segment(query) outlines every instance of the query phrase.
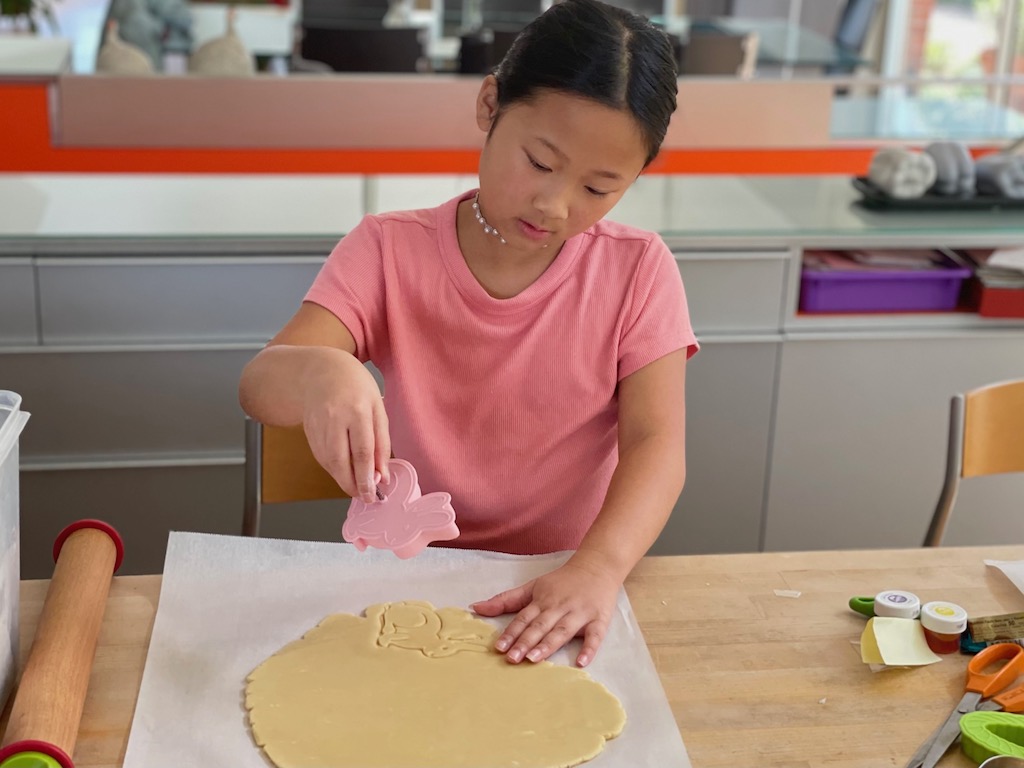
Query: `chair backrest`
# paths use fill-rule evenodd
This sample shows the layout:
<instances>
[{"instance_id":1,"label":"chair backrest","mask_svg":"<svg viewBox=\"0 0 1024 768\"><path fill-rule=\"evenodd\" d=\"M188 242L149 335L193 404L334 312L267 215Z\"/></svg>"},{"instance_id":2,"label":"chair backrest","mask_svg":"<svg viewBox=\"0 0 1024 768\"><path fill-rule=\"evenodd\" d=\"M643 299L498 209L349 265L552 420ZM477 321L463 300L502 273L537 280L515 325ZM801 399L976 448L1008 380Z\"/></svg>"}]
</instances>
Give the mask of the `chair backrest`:
<instances>
[{"instance_id":1,"label":"chair backrest","mask_svg":"<svg viewBox=\"0 0 1024 768\"><path fill-rule=\"evenodd\" d=\"M872 23L878 0L848 0L840 14L834 31L833 40L837 46L850 53L859 54L862 50Z\"/></svg>"},{"instance_id":2,"label":"chair backrest","mask_svg":"<svg viewBox=\"0 0 1024 768\"><path fill-rule=\"evenodd\" d=\"M347 497L327 471L317 462L309 446L302 426L290 427L269 427L247 418L246 423L246 453L245 498L242 535L258 536L262 506L266 504L340 498Z\"/></svg>"},{"instance_id":3,"label":"chair backrest","mask_svg":"<svg viewBox=\"0 0 1024 768\"><path fill-rule=\"evenodd\" d=\"M745 78L752 77L756 68L758 38L756 33L737 35L692 29L683 49L680 67L680 75L724 75Z\"/></svg>"},{"instance_id":4,"label":"chair backrest","mask_svg":"<svg viewBox=\"0 0 1024 768\"><path fill-rule=\"evenodd\" d=\"M314 28L379 25L389 9L389 0L301 0L301 20L303 25Z\"/></svg>"},{"instance_id":5,"label":"chair backrest","mask_svg":"<svg viewBox=\"0 0 1024 768\"><path fill-rule=\"evenodd\" d=\"M485 29L472 32L461 36L460 41L458 73L463 74L490 74L505 56L521 29Z\"/></svg>"},{"instance_id":6,"label":"chair backrest","mask_svg":"<svg viewBox=\"0 0 1024 768\"><path fill-rule=\"evenodd\" d=\"M924 546L936 546L940 544L956 499L961 479L1012 472L1024 472L1024 379L993 384L953 397L951 403L946 472L943 486L924 541Z\"/></svg>"},{"instance_id":7,"label":"chair backrest","mask_svg":"<svg viewBox=\"0 0 1024 768\"><path fill-rule=\"evenodd\" d=\"M964 436L961 477L966 478L1003 473L1024 471L1024 380L995 384L970 391L965 394Z\"/></svg>"},{"instance_id":8,"label":"chair backrest","mask_svg":"<svg viewBox=\"0 0 1024 768\"><path fill-rule=\"evenodd\" d=\"M325 62L335 71L356 72L416 72L420 60L424 55L420 37L420 28L371 26L357 27L326 27L304 27L300 53L304 59Z\"/></svg>"}]
</instances>

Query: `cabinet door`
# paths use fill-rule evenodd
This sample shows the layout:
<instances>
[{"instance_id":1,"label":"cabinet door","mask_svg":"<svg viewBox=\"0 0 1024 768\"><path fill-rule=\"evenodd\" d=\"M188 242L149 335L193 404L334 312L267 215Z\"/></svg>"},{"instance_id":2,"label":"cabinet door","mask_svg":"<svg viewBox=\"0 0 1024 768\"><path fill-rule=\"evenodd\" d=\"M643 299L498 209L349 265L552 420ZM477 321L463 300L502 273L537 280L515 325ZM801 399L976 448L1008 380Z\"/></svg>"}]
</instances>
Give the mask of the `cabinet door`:
<instances>
[{"instance_id":1,"label":"cabinet door","mask_svg":"<svg viewBox=\"0 0 1024 768\"><path fill-rule=\"evenodd\" d=\"M241 454L243 450L243 414L238 404L237 388L242 368L258 351L259 345L233 347L173 347L46 350L3 355L0 361L3 371L3 386L21 394L24 409L33 415L21 439L22 462L84 461L198 454Z\"/></svg>"},{"instance_id":2,"label":"cabinet door","mask_svg":"<svg viewBox=\"0 0 1024 768\"><path fill-rule=\"evenodd\" d=\"M692 325L698 333L729 333L760 332L777 334L780 329L788 263L791 257L789 251L765 251L761 252L676 252L675 256L684 283Z\"/></svg>"},{"instance_id":3,"label":"cabinet door","mask_svg":"<svg viewBox=\"0 0 1024 768\"><path fill-rule=\"evenodd\" d=\"M51 577L53 569L52 550L54 538L64 526L80 518L100 518L116 528L125 542L125 557L119 574L161 573L168 534L172 529L236 535L240 531L242 511L243 466L228 466L118 469L93 469L86 471L22 471L21 476L21 567L23 579Z\"/></svg>"},{"instance_id":4,"label":"cabinet door","mask_svg":"<svg viewBox=\"0 0 1024 768\"><path fill-rule=\"evenodd\" d=\"M27 258L0 258L0 345L28 345L38 343L38 337L35 277L31 259Z\"/></svg>"},{"instance_id":5,"label":"cabinet door","mask_svg":"<svg viewBox=\"0 0 1024 768\"><path fill-rule=\"evenodd\" d=\"M22 471L21 476L21 570L23 579L48 578L53 574L52 546L55 536L66 525L80 518L99 517L117 528L125 542L125 559L118 575L156 573L162 572L168 534L172 529L235 535L240 532L243 506L244 468L239 464L219 466L159 467L120 469L93 469L86 471ZM264 509L261 533L265 537L340 541L348 500L334 500L268 505Z\"/></svg>"},{"instance_id":6,"label":"cabinet door","mask_svg":"<svg viewBox=\"0 0 1024 768\"><path fill-rule=\"evenodd\" d=\"M938 498L944 474L950 398L956 393L1001 380L1024 377L1024 338L1019 333L989 334L966 337L889 338L839 337L786 341L783 346L766 527L766 550L896 547L920 546ZM965 481L944 543L952 544L1024 543L1023 476L1005 476Z\"/></svg>"},{"instance_id":7,"label":"cabinet door","mask_svg":"<svg viewBox=\"0 0 1024 768\"><path fill-rule=\"evenodd\" d=\"M734 342L705 340L701 351L687 365L687 480L682 494L664 531L652 549L652 554L678 554L757 551L759 547L774 387L779 341Z\"/></svg>"},{"instance_id":8,"label":"cabinet door","mask_svg":"<svg viewBox=\"0 0 1024 768\"><path fill-rule=\"evenodd\" d=\"M201 341L267 341L293 316L324 260L318 257L182 257L172 258L40 258L39 273L42 333L45 344L118 343Z\"/></svg>"}]
</instances>

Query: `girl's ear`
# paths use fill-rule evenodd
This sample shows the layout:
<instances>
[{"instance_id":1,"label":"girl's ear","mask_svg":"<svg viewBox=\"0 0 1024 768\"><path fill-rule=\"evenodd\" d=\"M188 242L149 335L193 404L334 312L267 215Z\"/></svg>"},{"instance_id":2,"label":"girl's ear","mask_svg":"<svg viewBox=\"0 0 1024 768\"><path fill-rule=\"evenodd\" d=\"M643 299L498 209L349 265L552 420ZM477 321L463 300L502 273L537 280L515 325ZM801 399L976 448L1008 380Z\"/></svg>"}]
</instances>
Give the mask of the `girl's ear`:
<instances>
[{"instance_id":1,"label":"girl's ear","mask_svg":"<svg viewBox=\"0 0 1024 768\"><path fill-rule=\"evenodd\" d=\"M489 131L498 112L498 94L496 77L489 75L484 79L477 97L476 106L476 115L478 127L485 132Z\"/></svg>"}]
</instances>

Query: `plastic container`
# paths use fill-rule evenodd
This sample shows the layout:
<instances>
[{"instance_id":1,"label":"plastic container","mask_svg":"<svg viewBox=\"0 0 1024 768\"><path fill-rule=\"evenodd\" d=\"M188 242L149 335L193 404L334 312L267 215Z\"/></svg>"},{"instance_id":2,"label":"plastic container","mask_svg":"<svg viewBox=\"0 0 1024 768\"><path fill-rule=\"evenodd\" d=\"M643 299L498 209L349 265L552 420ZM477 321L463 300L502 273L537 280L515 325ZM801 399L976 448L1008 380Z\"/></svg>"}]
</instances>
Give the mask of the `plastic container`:
<instances>
[{"instance_id":1,"label":"plastic container","mask_svg":"<svg viewBox=\"0 0 1024 768\"><path fill-rule=\"evenodd\" d=\"M875 616L913 619L918 618L921 607L920 599L912 593L898 590L887 590L877 594L874 599L873 610Z\"/></svg>"},{"instance_id":2,"label":"plastic container","mask_svg":"<svg viewBox=\"0 0 1024 768\"><path fill-rule=\"evenodd\" d=\"M959 651L961 635L967 629L967 613L963 608L955 604L941 601L934 601L922 605L920 619L927 643L933 652L940 654L947 654Z\"/></svg>"},{"instance_id":3,"label":"plastic container","mask_svg":"<svg viewBox=\"0 0 1024 768\"><path fill-rule=\"evenodd\" d=\"M987 287L976 280L970 285L970 304L982 317L1009 318L1024 318L1024 289Z\"/></svg>"},{"instance_id":4,"label":"plastic container","mask_svg":"<svg viewBox=\"0 0 1024 768\"><path fill-rule=\"evenodd\" d=\"M21 398L15 393L0 389L0 709L4 704L11 692L15 675L18 653L20 558L19 464L19 438L29 415L20 410Z\"/></svg>"},{"instance_id":5,"label":"plastic container","mask_svg":"<svg viewBox=\"0 0 1024 768\"><path fill-rule=\"evenodd\" d=\"M956 308L963 281L971 276L971 270L946 259L944 267L924 270L874 269L811 269L806 266L802 269L799 307L800 311L810 313L843 312L947 311Z\"/></svg>"}]
</instances>

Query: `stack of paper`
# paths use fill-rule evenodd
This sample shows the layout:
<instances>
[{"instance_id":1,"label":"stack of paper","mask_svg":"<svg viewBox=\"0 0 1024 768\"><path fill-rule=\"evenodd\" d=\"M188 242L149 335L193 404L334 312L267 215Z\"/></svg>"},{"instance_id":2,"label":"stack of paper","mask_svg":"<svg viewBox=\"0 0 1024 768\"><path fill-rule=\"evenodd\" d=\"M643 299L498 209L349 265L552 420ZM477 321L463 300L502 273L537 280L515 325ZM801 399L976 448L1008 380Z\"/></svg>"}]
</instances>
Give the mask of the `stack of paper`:
<instances>
[{"instance_id":1,"label":"stack of paper","mask_svg":"<svg viewBox=\"0 0 1024 768\"><path fill-rule=\"evenodd\" d=\"M919 271L943 268L949 265L942 253L933 250L909 249L890 250L875 249L869 250L835 251L804 251L804 267L815 270L864 271Z\"/></svg>"},{"instance_id":2,"label":"stack of paper","mask_svg":"<svg viewBox=\"0 0 1024 768\"><path fill-rule=\"evenodd\" d=\"M1007 248L989 252L985 251L965 251L961 255L973 265L976 275L985 287L1011 289L1024 289L1024 248Z\"/></svg>"},{"instance_id":3,"label":"stack of paper","mask_svg":"<svg viewBox=\"0 0 1024 768\"><path fill-rule=\"evenodd\" d=\"M928 647L922 626L918 620L892 617L872 617L867 623L861 637L861 656L863 662L871 665L873 669L926 665L942 660Z\"/></svg>"}]
</instances>

